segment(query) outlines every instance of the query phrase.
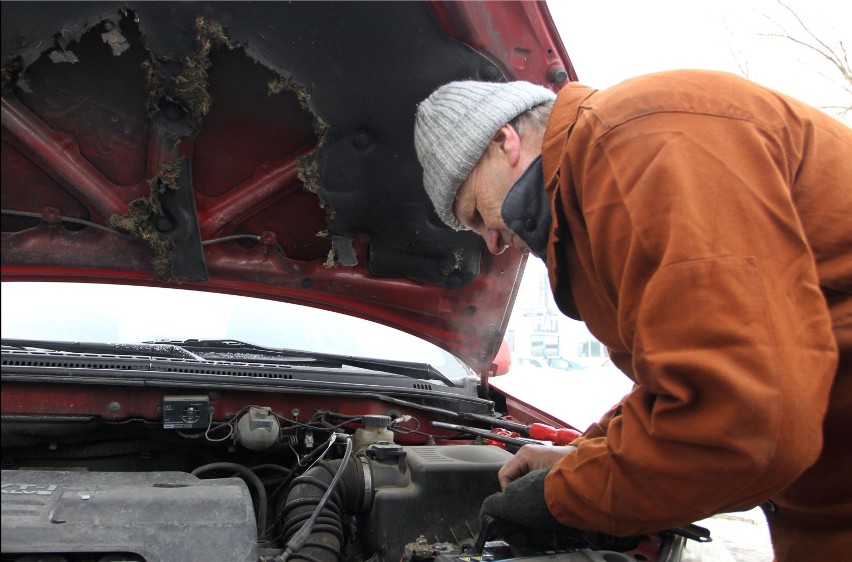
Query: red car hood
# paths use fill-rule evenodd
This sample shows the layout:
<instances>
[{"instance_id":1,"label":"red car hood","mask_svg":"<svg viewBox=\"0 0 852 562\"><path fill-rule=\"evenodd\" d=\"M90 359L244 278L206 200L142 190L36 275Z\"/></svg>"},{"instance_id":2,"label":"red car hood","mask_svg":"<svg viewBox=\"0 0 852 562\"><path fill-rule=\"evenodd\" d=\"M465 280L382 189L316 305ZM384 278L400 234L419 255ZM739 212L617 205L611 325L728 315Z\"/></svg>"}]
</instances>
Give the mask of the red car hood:
<instances>
[{"instance_id":1,"label":"red car hood","mask_svg":"<svg viewBox=\"0 0 852 562\"><path fill-rule=\"evenodd\" d=\"M438 220L424 192L412 141L415 105L439 85L455 79L528 80L556 89L575 76L544 2L2 2L2 279L98 282L165 286L248 295L334 310L397 327L444 347L486 376L503 335L525 261L517 252L492 257L476 235L449 230Z\"/></svg>"}]
</instances>

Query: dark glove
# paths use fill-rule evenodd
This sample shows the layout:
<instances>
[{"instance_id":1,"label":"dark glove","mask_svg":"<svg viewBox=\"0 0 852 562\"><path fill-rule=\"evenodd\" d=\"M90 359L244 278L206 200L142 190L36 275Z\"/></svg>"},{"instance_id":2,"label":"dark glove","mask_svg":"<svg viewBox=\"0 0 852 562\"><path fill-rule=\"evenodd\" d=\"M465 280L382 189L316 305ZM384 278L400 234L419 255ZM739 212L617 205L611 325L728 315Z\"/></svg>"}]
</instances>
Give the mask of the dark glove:
<instances>
[{"instance_id":1,"label":"dark glove","mask_svg":"<svg viewBox=\"0 0 852 562\"><path fill-rule=\"evenodd\" d=\"M486 515L498 520L536 529L553 530L561 530L566 529L548 510L544 495L544 481L549 469L540 469L531 472L511 482L503 492L498 492L489 496L483 501L480 512L480 518Z\"/></svg>"},{"instance_id":2,"label":"dark glove","mask_svg":"<svg viewBox=\"0 0 852 562\"><path fill-rule=\"evenodd\" d=\"M529 473L509 484L504 491L493 494L484 500L480 512L480 519L484 521L486 516L494 519L493 524L481 531L490 534L487 539L501 538L514 547L533 551L560 550L585 546L588 542L584 539L582 531L562 525L548 510L544 496L544 480L549 469L541 469Z\"/></svg>"},{"instance_id":3,"label":"dark glove","mask_svg":"<svg viewBox=\"0 0 852 562\"><path fill-rule=\"evenodd\" d=\"M620 537L564 526L550 513L545 502L544 489L544 481L549 469L540 469L529 473L509 484L504 491L490 495L483 502L480 512L480 519L484 521L486 515L495 520L486 531L490 535L485 539L501 538L514 547L537 552L582 548L603 549L626 551L635 548L641 537Z\"/></svg>"},{"instance_id":4,"label":"dark glove","mask_svg":"<svg viewBox=\"0 0 852 562\"><path fill-rule=\"evenodd\" d=\"M480 512L480 519L484 521L486 515L495 520L487 531L490 536L486 539L501 538L514 547L538 552L545 551L585 548L625 551L635 548L642 537L620 537L564 526L550 513L545 502L544 489L544 481L549 469L540 469L529 473L509 484L504 491L490 495L483 502Z\"/></svg>"}]
</instances>

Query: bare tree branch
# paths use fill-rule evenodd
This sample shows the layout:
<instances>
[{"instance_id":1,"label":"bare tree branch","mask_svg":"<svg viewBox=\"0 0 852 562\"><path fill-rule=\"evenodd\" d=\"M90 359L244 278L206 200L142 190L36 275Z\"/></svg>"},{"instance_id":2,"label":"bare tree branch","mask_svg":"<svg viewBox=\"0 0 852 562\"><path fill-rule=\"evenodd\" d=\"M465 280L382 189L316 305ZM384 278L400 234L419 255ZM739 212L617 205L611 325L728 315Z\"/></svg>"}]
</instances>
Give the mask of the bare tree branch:
<instances>
[{"instance_id":1,"label":"bare tree branch","mask_svg":"<svg viewBox=\"0 0 852 562\"><path fill-rule=\"evenodd\" d=\"M781 38L791 42L815 53L829 62L840 74L843 80L839 84L848 95L852 96L852 67L850 67L848 54L842 40L838 41L837 47L833 47L823 40L808 27L795 11L782 1L778 0L777 3L785 9L796 21L801 29L805 33L805 37L801 38L788 31L784 26L765 14L765 17L775 25L780 33L773 33L759 34L763 36ZM852 99L848 105L834 108L823 108L827 109L837 109L841 115L846 115L852 112ZM833 82L839 82L836 78L828 76L816 69L812 69Z\"/></svg>"}]
</instances>

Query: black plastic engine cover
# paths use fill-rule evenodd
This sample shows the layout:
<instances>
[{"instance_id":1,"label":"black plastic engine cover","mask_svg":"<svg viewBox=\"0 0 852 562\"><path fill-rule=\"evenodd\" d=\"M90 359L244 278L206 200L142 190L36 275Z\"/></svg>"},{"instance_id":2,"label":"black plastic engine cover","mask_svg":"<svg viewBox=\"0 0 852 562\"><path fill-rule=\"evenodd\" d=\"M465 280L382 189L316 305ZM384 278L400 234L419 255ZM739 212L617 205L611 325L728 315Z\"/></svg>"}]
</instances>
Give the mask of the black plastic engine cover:
<instances>
[{"instance_id":1,"label":"black plastic engine cover","mask_svg":"<svg viewBox=\"0 0 852 562\"><path fill-rule=\"evenodd\" d=\"M413 542L421 535L430 543L447 543L458 544L477 535L480 526L478 516L482 500L489 495L500 490L497 474L500 468L513 455L502 448L488 445L455 445L451 446L421 446L400 448L405 454L405 473L400 475L395 458L389 458L383 467L375 459L370 464L375 492L369 516L370 542L380 562L397 562L401 557L406 544ZM398 477L394 482L394 472Z\"/></svg>"},{"instance_id":2,"label":"black plastic engine cover","mask_svg":"<svg viewBox=\"0 0 852 562\"><path fill-rule=\"evenodd\" d=\"M201 480L187 473L175 472L130 473L4 470L2 474L2 541L0 549L4 555L15 554L129 553L138 555L148 562L201 560L258 561L257 530L251 497L244 482L237 478Z\"/></svg>"}]
</instances>

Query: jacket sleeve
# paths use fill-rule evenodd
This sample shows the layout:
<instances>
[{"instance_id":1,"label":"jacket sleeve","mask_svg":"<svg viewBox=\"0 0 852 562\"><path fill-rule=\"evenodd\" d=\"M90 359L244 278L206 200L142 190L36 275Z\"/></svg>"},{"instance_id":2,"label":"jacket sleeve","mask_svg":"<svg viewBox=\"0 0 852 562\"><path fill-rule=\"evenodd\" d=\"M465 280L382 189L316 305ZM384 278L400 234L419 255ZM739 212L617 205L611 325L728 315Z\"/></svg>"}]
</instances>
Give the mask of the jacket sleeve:
<instances>
[{"instance_id":1,"label":"jacket sleeve","mask_svg":"<svg viewBox=\"0 0 852 562\"><path fill-rule=\"evenodd\" d=\"M718 513L752 508L787 486L815 461L821 448L821 427L836 363L836 350L826 303L820 291L814 261L799 222L792 192L796 167L777 140L749 122L702 115L655 114L634 120L566 149L582 219L592 281L600 290L599 300L614 303L620 341L633 355L632 370L636 385L610 420L605 434L585 439L548 474L545 484L548 509L565 525L620 535L640 534L678 526Z\"/></svg>"}]
</instances>

